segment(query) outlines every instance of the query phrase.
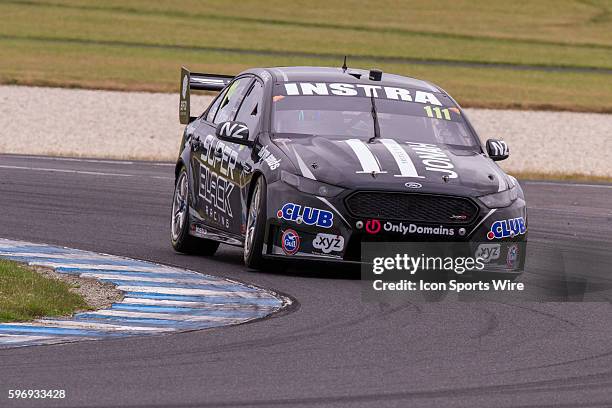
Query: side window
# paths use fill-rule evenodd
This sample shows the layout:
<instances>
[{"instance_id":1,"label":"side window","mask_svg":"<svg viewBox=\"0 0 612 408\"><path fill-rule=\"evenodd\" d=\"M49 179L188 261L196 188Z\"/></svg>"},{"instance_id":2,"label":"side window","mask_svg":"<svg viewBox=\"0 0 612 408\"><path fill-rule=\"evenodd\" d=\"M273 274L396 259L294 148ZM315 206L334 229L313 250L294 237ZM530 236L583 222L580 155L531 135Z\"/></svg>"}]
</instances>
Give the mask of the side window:
<instances>
[{"instance_id":1,"label":"side window","mask_svg":"<svg viewBox=\"0 0 612 408\"><path fill-rule=\"evenodd\" d=\"M218 96L210 107L206 116L205 120L212 123L221 101L225 96L225 90L223 93Z\"/></svg>"},{"instance_id":2,"label":"side window","mask_svg":"<svg viewBox=\"0 0 612 408\"><path fill-rule=\"evenodd\" d=\"M248 86L252 80L251 76L235 80L229 87L225 94L221 99L218 111L214 119L214 123L216 124L233 119L243 97L248 88Z\"/></svg>"},{"instance_id":3,"label":"side window","mask_svg":"<svg viewBox=\"0 0 612 408\"><path fill-rule=\"evenodd\" d=\"M263 101L263 86L259 81L255 81L245 97L239 109L235 120L245 123L249 129L250 139L254 138L260 120Z\"/></svg>"}]
</instances>

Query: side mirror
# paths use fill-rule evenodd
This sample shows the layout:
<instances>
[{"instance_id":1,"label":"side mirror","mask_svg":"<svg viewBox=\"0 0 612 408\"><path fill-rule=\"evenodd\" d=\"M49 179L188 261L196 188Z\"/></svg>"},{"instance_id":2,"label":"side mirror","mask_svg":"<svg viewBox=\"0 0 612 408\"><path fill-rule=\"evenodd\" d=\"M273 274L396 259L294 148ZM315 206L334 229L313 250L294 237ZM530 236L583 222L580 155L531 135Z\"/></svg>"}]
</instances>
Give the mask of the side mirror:
<instances>
[{"instance_id":1,"label":"side mirror","mask_svg":"<svg viewBox=\"0 0 612 408\"><path fill-rule=\"evenodd\" d=\"M216 135L219 139L227 141L246 145L250 145L251 143L248 138L249 138L249 131L248 127L244 123L236 121L227 121L219 124L216 129Z\"/></svg>"},{"instance_id":2,"label":"side mirror","mask_svg":"<svg viewBox=\"0 0 612 408\"><path fill-rule=\"evenodd\" d=\"M486 143L487 152L490 158L494 161L499 161L507 159L509 156L509 150L508 145L504 141L493 139L489 139Z\"/></svg>"}]
</instances>

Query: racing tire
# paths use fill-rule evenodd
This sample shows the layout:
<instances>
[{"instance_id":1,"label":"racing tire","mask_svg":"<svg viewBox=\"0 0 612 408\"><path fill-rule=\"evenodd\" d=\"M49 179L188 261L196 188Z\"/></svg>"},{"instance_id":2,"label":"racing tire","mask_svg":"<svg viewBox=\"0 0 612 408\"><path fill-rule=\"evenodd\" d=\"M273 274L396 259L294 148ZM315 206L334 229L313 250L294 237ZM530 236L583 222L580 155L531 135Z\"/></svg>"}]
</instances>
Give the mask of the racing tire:
<instances>
[{"instance_id":1,"label":"racing tire","mask_svg":"<svg viewBox=\"0 0 612 408\"><path fill-rule=\"evenodd\" d=\"M188 197L189 192L188 177L185 167L182 167L177 178L173 196L171 226L171 242L173 247L177 252L210 256L214 255L219 246L219 242L212 240L194 237L189 234L190 223Z\"/></svg>"},{"instance_id":2,"label":"racing tire","mask_svg":"<svg viewBox=\"0 0 612 408\"><path fill-rule=\"evenodd\" d=\"M246 266L252 269L260 269L264 266L265 261L262 255L265 236L266 216L266 203L267 183L262 175L257 180L252 193L248 209L247 225L246 230L244 244L244 262Z\"/></svg>"}]
</instances>

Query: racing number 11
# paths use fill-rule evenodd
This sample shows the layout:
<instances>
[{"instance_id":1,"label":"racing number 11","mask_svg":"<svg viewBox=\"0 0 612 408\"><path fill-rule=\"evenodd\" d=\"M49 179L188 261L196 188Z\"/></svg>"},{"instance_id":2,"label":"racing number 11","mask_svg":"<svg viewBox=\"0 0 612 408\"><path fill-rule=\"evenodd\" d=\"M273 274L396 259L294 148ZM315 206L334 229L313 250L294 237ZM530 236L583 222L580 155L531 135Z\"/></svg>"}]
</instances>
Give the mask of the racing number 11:
<instances>
[{"instance_id":1,"label":"racing number 11","mask_svg":"<svg viewBox=\"0 0 612 408\"><path fill-rule=\"evenodd\" d=\"M449 110L450 109L441 109L438 107L425 106L424 109L427 114L428 117L433 118L449 120L450 122L451 118Z\"/></svg>"}]
</instances>

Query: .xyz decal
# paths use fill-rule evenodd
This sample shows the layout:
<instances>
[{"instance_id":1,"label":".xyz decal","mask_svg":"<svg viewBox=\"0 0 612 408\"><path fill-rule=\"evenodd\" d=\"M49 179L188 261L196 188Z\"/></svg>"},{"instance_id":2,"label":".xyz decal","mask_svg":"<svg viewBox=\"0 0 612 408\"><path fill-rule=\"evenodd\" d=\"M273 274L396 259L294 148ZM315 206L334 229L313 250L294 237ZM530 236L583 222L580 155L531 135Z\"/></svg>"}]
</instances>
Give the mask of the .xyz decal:
<instances>
[{"instance_id":1,"label":".xyz decal","mask_svg":"<svg viewBox=\"0 0 612 408\"><path fill-rule=\"evenodd\" d=\"M482 258L483 262L487 263L491 261L499 259L500 255L500 251L501 247L500 244L480 244L477 248L475 255L476 258Z\"/></svg>"},{"instance_id":2,"label":".xyz decal","mask_svg":"<svg viewBox=\"0 0 612 408\"><path fill-rule=\"evenodd\" d=\"M311 226L314 225L324 228L330 228L333 224L333 213L329 211L324 210L292 203L286 203L277 213L277 217L281 219Z\"/></svg>"},{"instance_id":3,"label":".xyz decal","mask_svg":"<svg viewBox=\"0 0 612 408\"><path fill-rule=\"evenodd\" d=\"M491 226L491 230L487 233L487 237L489 240L506 238L526 234L527 228L523 217L519 217L505 220L499 220L494 222Z\"/></svg>"},{"instance_id":4,"label":".xyz decal","mask_svg":"<svg viewBox=\"0 0 612 408\"><path fill-rule=\"evenodd\" d=\"M288 229L283 232L281 239L281 243L283 251L288 255L293 255L299 251L300 245L300 238L296 231Z\"/></svg>"},{"instance_id":5,"label":".xyz decal","mask_svg":"<svg viewBox=\"0 0 612 408\"><path fill-rule=\"evenodd\" d=\"M333 252L341 252L344 248L344 240L343 236L339 235L322 233L318 233L314 240L312 244L314 248L319 250L326 254Z\"/></svg>"}]
</instances>

